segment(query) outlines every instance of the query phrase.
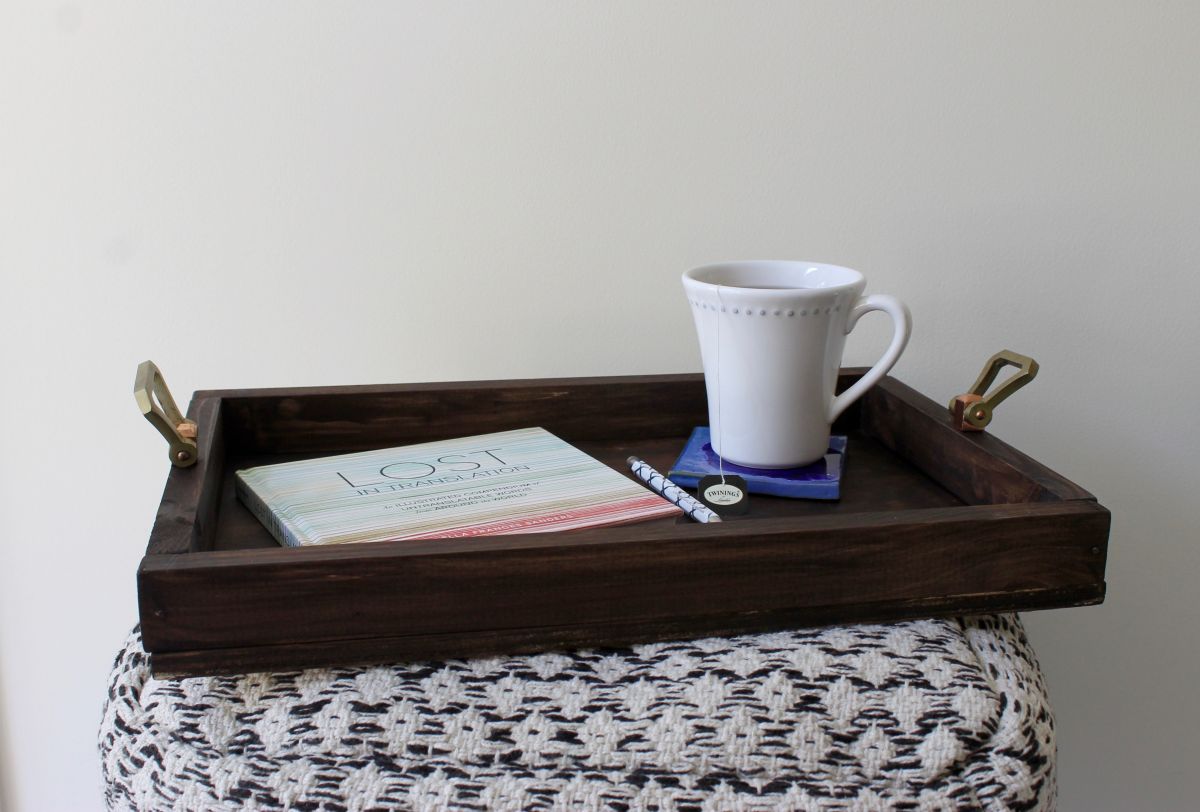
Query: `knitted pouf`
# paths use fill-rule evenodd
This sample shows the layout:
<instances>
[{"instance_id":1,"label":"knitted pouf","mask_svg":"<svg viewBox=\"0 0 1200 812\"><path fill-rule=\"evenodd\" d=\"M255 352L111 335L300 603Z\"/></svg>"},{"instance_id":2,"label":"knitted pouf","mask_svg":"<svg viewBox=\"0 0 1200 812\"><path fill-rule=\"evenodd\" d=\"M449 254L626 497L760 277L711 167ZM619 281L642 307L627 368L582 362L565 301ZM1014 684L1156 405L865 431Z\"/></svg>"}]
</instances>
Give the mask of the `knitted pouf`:
<instances>
[{"instance_id":1,"label":"knitted pouf","mask_svg":"<svg viewBox=\"0 0 1200 812\"><path fill-rule=\"evenodd\" d=\"M114 809L162 810L573 809L664 810L705 809L1041 809L1054 807L1055 735L1042 675L1017 617L1000 616L833 628L528 656L173 680L153 679L136 630L115 661L100 737L107 802Z\"/></svg>"}]
</instances>

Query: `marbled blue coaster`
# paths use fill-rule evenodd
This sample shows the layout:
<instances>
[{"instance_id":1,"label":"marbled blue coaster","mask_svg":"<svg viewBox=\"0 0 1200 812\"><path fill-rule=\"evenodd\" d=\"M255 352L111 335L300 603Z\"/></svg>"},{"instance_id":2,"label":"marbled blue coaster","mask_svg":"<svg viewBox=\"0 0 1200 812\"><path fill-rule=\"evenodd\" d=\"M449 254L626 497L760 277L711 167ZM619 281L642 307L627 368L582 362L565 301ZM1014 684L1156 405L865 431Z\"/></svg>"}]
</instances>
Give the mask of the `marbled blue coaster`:
<instances>
[{"instance_id":1,"label":"marbled blue coaster","mask_svg":"<svg viewBox=\"0 0 1200 812\"><path fill-rule=\"evenodd\" d=\"M750 492L784 497L829 500L837 500L840 496L840 484L847 444L847 436L835 435L830 438L830 447L825 457L805 466L789 469L760 469L741 466L728 462L724 465L725 472L743 477ZM682 453L668 473L668 478L680 486L694 488L702 477L720 472L720 461L710 442L710 431L708 427L696 427L692 433Z\"/></svg>"}]
</instances>

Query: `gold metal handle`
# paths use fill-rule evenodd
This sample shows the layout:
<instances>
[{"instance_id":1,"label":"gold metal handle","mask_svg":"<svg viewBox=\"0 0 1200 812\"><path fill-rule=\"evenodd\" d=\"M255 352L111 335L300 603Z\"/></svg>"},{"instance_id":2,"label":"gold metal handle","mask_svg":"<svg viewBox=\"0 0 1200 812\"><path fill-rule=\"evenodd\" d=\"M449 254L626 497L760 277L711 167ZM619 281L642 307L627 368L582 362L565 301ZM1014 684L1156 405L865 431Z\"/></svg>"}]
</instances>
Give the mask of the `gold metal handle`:
<instances>
[{"instance_id":1,"label":"gold metal handle","mask_svg":"<svg viewBox=\"0 0 1200 812\"><path fill-rule=\"evenodd\" d=\"M197 462L196 423L184 417L177 406L158 367L152 361L146 360L139 365L135 379L134 396L143 415L168 442L170 461L177 467L189 467Z\"/></svg>"},{"instance_id":2,"label":"gold metal handle","mask_svg":"<svg viewBox=\"0 0 1200 812\"><path fill-rule=\"evenodd\" d=\"M948 405L956 428L966 431L981 431L990 423L996 406L1035 378L1039 370L1039 365L1034 359L1008 350L1002 350L989 359L969 392L952 399ZM1005 366L1015 366L1019 369L989 394L984 395Z\"/></svg>"}]
</instances>

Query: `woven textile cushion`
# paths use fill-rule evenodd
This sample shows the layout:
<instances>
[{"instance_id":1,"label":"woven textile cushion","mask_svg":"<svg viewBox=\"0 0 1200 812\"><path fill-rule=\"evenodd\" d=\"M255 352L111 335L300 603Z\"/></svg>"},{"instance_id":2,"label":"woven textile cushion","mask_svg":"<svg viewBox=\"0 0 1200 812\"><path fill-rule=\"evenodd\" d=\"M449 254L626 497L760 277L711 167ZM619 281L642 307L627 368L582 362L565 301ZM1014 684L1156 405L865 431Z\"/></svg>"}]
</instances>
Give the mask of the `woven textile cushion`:
<instances>
[{"instance_id":1,"label":"woven textile cushion","mask_svg":"<svg viewBox=\"0 0 1200 812\"><path fill-rule=\"evenodd\" d=\"M107 800L112 809L166 810L571 809L664 810L1053 808L1055 736L1042 676L1017 616L998 616L835 628L645 645L625 649L209 678L154 680L136 630L116 660L99 738Z\"/></svg>"}]
</instances>

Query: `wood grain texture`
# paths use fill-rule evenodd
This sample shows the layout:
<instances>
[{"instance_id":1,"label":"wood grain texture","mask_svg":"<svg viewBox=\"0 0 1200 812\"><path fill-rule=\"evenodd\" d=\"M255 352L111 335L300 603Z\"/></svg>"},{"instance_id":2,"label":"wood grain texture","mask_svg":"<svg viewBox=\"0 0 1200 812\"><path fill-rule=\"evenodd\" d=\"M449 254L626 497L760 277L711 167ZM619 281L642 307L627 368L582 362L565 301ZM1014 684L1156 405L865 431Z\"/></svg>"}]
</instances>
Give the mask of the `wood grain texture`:
<instances>
[{"instance_id":1,"label":"wood grain texture","mask_svg":"<svg viewBox=\"0 0 1200 812\"><path fill-rule=\"evenodd\" d=\"M220 397L193 398L186 416L197 423L197 463L187 468L171 467L149 541L146 555L166 555L190 552L207 548L216 525L221 496L221 481L224 476L226 449Z\"/></svg>"},{"instance_id":2,"label":"wood grain texture","mask_svg":"<svg viewBox=\"0 0 1200 812\"><path fill-rule=\"evenodd\" d=\"M245 452L329 454L403 445L535 426L580 441L620 438L631 440L682 435L707 421L703 376L688 374L605 378L423 384L376 387L333 387L315 390L249 390L220 393L225 405L231 442Z\"/></svg>"},{"instance_id":3,"label":"wood grain texture","mask_svg":"<svg viewBox=\"0 0 1200 812\"><path fill-rule=\"evenodd\" d=\"M986 432L965 432L955 429L948 409L893 378L885 378L861 400L861 420L867 432L964 501L971 504L992 504L1050 500L1095 499L1093 495L1025 454Z\"/></svg>"},{"instance_id":4,"label":"wood grain texture","mask_svg":"<svg viewBox=\"0 0 1200 812\"><path fill-rule=\"evenodd\" d=\"M256 550L188 554L147 561L140 573L144 641L149 651L249 646L393 635L398 630L436 634L545 626L549 617L559 625L631 622L666 618L853 605L866 599L878 604L934 597L1096 586L1103 581L1105 551L1096 541L1108 534L1108 512L1091 502L944 508L858 515L849 527L844 516L813 517L800 522L785 518L716 525L646 524L554 534L382 543L331 548ZM944 608L957 614L970 608L950 602Z\"/></svg>"},{"instance_id":5,"label":"wood grain texture","mask_svg":"<svg viewBox=\"0 0 1200 812\"><path fill-rule=\"evenodd\" d=\"M157 678L207 674L231 674L292 669L303 663L306 667L360 665L519 654L551 650L604 647L703 636L719 636L825 626L833 624L887 622L944 615L1006 612L1093 605L1103 601L1104 584L1079 588L1036 590L917 599L908 602L858 603L851 606L808 607L802 610L715 615L625 623L585 624L449 634L421 634L245 647L152 653L151 667ZM948 611L947 606L967 608Z\"/></svg>"},{"instance_id":6,"label":"wood grain texture","mask_svg":"<svg viewBox=\"0 0 1200 812\"><path fill-rule=\"evenodd\" d=\"M666 470L694 426L706 423L702 375L611 378L198 393L191 409L200 425L200 460L194 469L173 471L138 579L143 638L157 668L189 672L485 653L560 645L596 645L801 625L1087 604L1103 600L1109 513L1086 492L995 438L956 432L944 408L888 378L848 412L837 428L851 437L841 501L829 503L754 496L750 518L709 526L672 519L565 533L381 543L298 549L280 548L233 494L232 471L253 464L540 425L619 470L633 453ZM845 370L840 385L847 386L862 371Z\"/></svg>"}]
</instances>

